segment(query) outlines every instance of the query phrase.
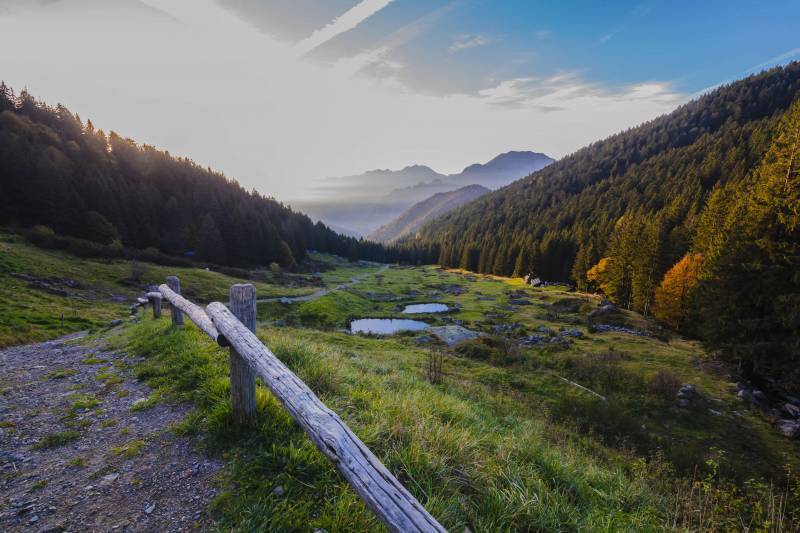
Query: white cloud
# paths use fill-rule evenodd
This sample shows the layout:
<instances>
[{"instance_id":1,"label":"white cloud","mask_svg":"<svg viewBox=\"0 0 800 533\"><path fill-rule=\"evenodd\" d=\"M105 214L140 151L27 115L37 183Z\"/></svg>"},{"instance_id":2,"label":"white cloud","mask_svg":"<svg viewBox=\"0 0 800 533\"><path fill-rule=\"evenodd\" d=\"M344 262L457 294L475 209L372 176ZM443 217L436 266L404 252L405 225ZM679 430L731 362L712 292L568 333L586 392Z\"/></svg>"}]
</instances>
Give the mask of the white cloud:
<instances>
[{"instance_id":1,"label":"white cloud","mask_svg":"<svg viewBox=\"0 0 800 533\"><path fill-rule=\"evenodd\" d=\"M558 158L584 145L673 109L684 98L661 83L642 84L611 91L585 83L575 74L501 81L477 95L433 95L414 92L393 79L390 72L404 66L377 52L370 60L384 61L388 77L381 81L355 74L371 61L327 64L299 59L292 45L270 38L210 0L147 0L172 16L157 24L132 16L120 17L110 10L89 19L76 12L69 17L31 15L0 16L0 49L15 51L3 57L1 77L16 90L24 87L51 104L61 102L106 130L112 130L226 172L244 185L285 200L308 196L317 177L356 174L370 168L401 168L412 163L427 164L443 173L457 172L469 163L486 160L511 149L534 149ZM390 45L413 31L413 27L384 44Z\"/></svg>"},{"instance_id":2,"label":"white cloud","mask_svg":"<svg viewBox=\"0 0 800 533\"><path fill-rule=\"evenodd\" d=\"M462 35L455 39L448 49L448 53L452 54L466 49L484 46L492 42L492 39L484 35Z\"/></svg>"},{"instance_id":3,"label":"white cloud","mask_svg":"<svg viewBox=\"0 0 800 533\"><path fill-rule=\"evenodd\" d=\"M311 51L340 34L344 33L354 28L373 15L388 6L394 0L363 0L359 3L324 27L313 32L312 35L296 44L296 49L301 56Z\"/></svg>"}]
</instances>

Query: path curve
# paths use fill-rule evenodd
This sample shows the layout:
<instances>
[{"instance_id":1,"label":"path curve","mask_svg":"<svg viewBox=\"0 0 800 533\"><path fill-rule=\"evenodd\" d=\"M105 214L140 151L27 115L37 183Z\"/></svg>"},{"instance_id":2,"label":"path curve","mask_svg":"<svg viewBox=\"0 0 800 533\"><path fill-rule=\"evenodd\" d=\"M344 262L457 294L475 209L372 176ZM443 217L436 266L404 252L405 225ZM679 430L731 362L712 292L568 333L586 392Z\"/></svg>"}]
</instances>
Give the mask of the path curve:
<instances>
[{"instance_id":1,"label":"path curve","mask_svg":"<svg viewBox=\"0 0 800 533\"><path fill-rule=\"evenodd\" d=\"M273 302L278 302L290 304L300 302L304 302L316 300L332 292L353 286L363 281L368 277L377 275L382 273L392 266L384 263L377 271L370 273L366 273L352 278L347 282L336 286L332 288L323 288L318 290L311 294L302 296L292 297L277 297L257 300L258 303Z\"/></svg>"}]
</instances>

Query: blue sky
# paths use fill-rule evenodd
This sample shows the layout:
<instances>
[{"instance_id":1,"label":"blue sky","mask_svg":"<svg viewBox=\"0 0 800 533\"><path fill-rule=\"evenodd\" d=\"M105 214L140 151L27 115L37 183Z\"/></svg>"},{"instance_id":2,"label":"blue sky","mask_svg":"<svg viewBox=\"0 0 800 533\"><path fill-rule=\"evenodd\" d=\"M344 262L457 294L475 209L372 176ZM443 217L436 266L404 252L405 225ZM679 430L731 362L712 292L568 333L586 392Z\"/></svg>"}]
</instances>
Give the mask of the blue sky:
<instances>
[{"instance_id":1,"label":"blue sky","mask_svg":"<svg viewBox=\"0 0 800 533\"><path fill-rule=\"evenodd\" d=\"M446 175L510 150L532 150L560 158L590 143L669 112L706 89L773 65L800 58L800 0L609 1L433 0L0 0L0 50L14 50L0 57L0 78L16 89L25 88L51 104L62 103L97 125L215 168L261 192L288 201L314 197L321 179L423 163Z\"/></svg>"},{"instance_id":2,"label":"blue sky","mask_svg":"<svg viewBox=\"0 0 800 533\"><path fill-rule=\"evenodd\" d=\"M401 80L413 88L441 92L478 91L500 80L529 77L549 77L566 72L578 74L589 83L612 87L654 80L671 83L674 89L689 94L744 75L769 63L800 57L800 1L709 0L689 2L661 0L597 2L593 1L469 0L393 0L356 26L318 47L312 55L321 60L333 61L379 47L389 36L418 25L411 37L393 47L386 60L402 66ZM301 0L307 17L296 23L275 24L262 30L288 38L304 38L303 32L292 33L294 27L307 29L308 20L331 20L359 3L354 0ZM289 3L222 0L223 5L246 6L238 12L246 19L281 19L270 16L282 12ZM388 71L374 66L366 72L379 76Z\"/></svg>"}]
</instances>

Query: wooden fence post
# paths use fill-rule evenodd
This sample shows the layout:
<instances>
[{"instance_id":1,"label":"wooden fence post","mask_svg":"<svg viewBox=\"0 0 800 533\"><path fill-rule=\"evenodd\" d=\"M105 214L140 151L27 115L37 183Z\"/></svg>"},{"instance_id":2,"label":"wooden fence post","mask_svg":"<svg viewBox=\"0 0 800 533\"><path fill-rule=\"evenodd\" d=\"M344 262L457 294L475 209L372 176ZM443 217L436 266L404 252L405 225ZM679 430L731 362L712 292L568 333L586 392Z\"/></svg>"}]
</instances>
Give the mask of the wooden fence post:
<instances>
[{"instance_id":1,"label":"wooden fence post","mask_svg":"<svg viewBox=\"0 0 800 533\"><path fill-rule=\"evenodd\" d=\"M231 346L230 351L230 381L233 416L240 425L248 425L253 421L256 411L255 376L247 361ZM230 300L229 305L232 313L246 328L255 334L256 322L256 290L253 284L235 284L230 289Z\"/></svg>"},{"instance_id":2,"label":"wooden fence post","mask_svg":"<svg viewBox=\"0 0 800 533\"><path fill-rule=\"evenodd\" d=\"M158 292L149 292L147 295L149 301L151 302L153 310L153 318L155 319L160 318L161 314L162 295Z\"/></svg>"},{"instance_id":3,"label":"wooden fence post","mask_svg":"<svg viewBox=\"0 0 800 533\"><path fill-rule=\"evenodd\" d=\"M181 326L184 324L183 313L177 308L173 305L171 305L171 312L172 322L173 326ZM169 276L166 280L167 286L176 293L180 295L180 282L178 276Z\"/></svg>"}]
</instances>

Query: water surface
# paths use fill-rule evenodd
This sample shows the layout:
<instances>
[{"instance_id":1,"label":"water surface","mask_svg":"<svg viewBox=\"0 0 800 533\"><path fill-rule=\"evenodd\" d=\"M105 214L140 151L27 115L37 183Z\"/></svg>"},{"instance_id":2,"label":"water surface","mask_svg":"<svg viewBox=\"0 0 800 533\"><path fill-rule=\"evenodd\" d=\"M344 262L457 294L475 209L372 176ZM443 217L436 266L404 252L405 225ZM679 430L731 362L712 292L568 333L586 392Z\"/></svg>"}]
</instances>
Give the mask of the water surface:
<instances>
[{"instance_id":1,"label":"water surface","mask_svg":"<svg viewBox=\"0 0 800 533\"><path fill-rule=\"evenodd\" d=\"M407 305L402 312L404 314L431 313L439 313L448 311L449 309L447 305L439 303L424 303L422 304L415 304Z\"/></svg>"},{"instance_id":2,"label":"water surface","mask_svg":"<svg viewBox=\"0 0 800 533\"><path fill-rule=\"evenodd\" d=\"M360 319L352 321L350 327L351 333L367 333L387 335L396 333L402 331L415 331L424 330L430 326L426 323L421 321L405 319Z\"/></svg>"}]
</instances>

